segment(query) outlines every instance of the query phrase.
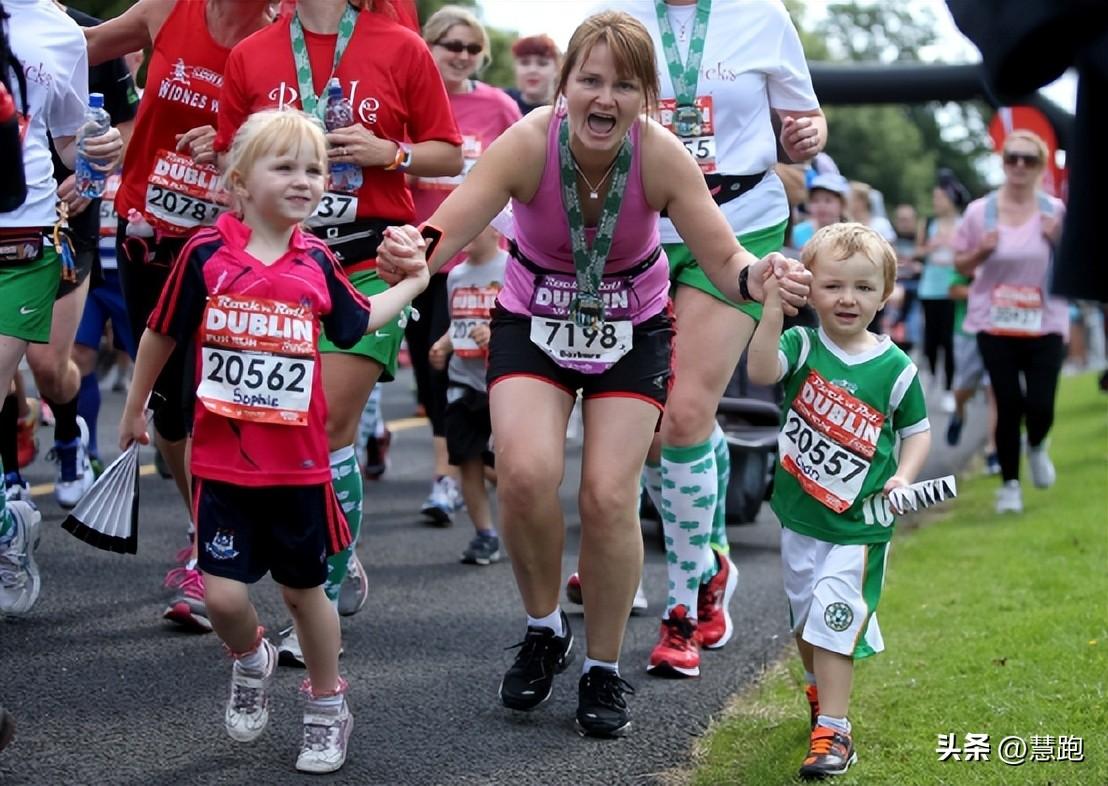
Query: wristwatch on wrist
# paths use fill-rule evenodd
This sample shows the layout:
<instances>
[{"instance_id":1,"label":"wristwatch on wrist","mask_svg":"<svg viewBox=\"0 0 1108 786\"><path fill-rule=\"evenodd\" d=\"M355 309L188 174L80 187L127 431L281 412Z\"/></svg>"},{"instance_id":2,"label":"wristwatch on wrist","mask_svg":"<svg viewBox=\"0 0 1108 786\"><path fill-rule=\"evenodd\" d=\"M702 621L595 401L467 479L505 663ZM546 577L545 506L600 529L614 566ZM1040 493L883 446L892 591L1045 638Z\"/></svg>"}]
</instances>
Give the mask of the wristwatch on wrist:
<instances>
[{"instance_id":1,"label":"wristwatch on wrist","mask_svg":"<svg viewBox=\"0 0 1108 786\"><path fill-rule=\"evenodd\" d=\"M400 142L394 142L397 146L397 151L394 161L383 168L387 171L407 171L411 164L412 156L412 147Z\"/></svg>"},{"instance_id":2,"label":"wristwatch on wrist","mask_svg":"<svg viewBox=\"0 0 1108 786\"><path fill-rule=\"evenodd\" d=\"M753 302L754 298L749 289L748 283L750 269L749 265L741 269L738 278L738 286L741 297L747 301Z\"/></svg>"}]
</instances>

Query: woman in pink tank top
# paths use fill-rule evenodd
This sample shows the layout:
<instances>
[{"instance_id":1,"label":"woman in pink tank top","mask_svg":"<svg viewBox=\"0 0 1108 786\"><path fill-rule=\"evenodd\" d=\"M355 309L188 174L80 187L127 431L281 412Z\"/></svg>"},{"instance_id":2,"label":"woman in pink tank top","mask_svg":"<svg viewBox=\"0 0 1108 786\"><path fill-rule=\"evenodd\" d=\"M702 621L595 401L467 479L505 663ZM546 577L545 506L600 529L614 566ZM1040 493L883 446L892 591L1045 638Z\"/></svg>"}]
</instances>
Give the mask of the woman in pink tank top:
<instances>
[{"instance_id":1,"label":"woman in pink tank top","mask_svg":"<svg viewBox=\"0 0 1108 786\"><path fill-rule=\"evenodd\" d=\"M501 522L527 618L527 630L518 655L501 682L499 696L506 708L530 711L550 695L554 675L565 669L575 654L568 620L558 605L565 524L557 493L563 476L566 426L578 390L584 397L584 456L579 493L581 528L580 570L586 613L587 650L580 683L576 723L582 735L621 736L630 729L629 686L619 675L618 662L625 625L641 572L643 552L637 512L640 473L667 395L673 331L667 301L668 267L658 242L658 213L665 210L713 282L733 301L761 300L763 280L772 273L780 276L792 307L805 302L808 277L798 264L772 254L761 261L743 249L709 194L699 168L677 138L643 115L656 107L658 86L653 47L646 28L627 14L605 11L586 20L572 36L560 77L558 109L538 108L502 135L423 228L423 238L414 227L391 228L379 252L379 270L386 279L425 253L434 272L491 222L511 199L516 232L504 287L491 326L488 378Z\"/></svg>"}]
</instances>

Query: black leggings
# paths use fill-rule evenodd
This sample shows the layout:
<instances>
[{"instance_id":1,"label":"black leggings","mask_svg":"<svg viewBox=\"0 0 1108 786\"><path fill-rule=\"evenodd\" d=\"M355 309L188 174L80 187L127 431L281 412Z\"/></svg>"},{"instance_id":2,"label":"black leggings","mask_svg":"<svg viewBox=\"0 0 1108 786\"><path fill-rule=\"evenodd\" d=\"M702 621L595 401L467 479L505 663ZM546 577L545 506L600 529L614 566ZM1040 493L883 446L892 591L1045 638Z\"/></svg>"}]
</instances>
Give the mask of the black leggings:
<instances>
[{"instance_id":1,"label":"black leggings","mask_svg":"<svg viewBox=\"0 0 1108 786\"><path fill-rule=\"evenodd\" d=\"M1057 385L1065 353L1062 337L1056 333L1030 338L991 335L986 333L977 333L977 343L996 398L997 410L996 447L1004 481L1019 480L1021 425L1026 424L1028 445L1032 447L1039 447L1052 427Z\"/></svg>"},{"instance_id":2,"label":"black leggings","mask_svg":"<svg viewBox=\"0 0 1108 786\"><path fill-rule=\"evenodd\" d=\"M928 362L931 375L937 379L938 353L941 348L943 355L943 364L945 376L944 390L949 391L952 386L954 371L953 333L954 313L954 302L948 299L921 299L924 316L924 352Z\"/></svg>"},{"instance_id":3,"label":"black leggings","mask_svg":"<svg viewBox=\"0 0 1108 786\"><path fill-rule=\"evenodd\" d=\"M431 345L446 333L450 325L447 291L447 273L436 273L431 278L428 287L413 300L413 305L418 311L421 318L417 321L410 320L404 330L416 384L418 401L423 407L431 424L433 436L445 438L445 413L448 378L446 369L438 370L431 368L428 355Z\"/></svg>"}]
</instances>

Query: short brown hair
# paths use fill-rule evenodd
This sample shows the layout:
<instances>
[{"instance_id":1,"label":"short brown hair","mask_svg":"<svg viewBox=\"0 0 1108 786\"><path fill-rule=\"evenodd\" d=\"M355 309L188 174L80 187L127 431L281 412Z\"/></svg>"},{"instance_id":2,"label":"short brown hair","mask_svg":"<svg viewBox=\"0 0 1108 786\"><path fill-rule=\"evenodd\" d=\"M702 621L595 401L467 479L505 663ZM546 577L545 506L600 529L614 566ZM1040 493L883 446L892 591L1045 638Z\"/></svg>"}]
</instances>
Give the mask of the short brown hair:
<instances>
[{"instance_id":1,"label":"short brown hair","mask_svg":"<svg viewBox=\"0 0 1108 786\"><path fill-rule=\"evenodd\" d=\"M642 87L646 113L652 115L656 112L660 90L653 42L645 26L631 15L623 12L605 11L589 17L576 28L570 40L562 67L557 89L557 95L564 95L570 74L576 65L586 59L594 46L600 43L606 44L611 51L620 78L634 78Z\"/></svg>"},{"instance_id":2,"label":"short brown hair","mask_svg":"<svg viewBox=\"0 0 1108 786\"><path fill-rule=\"evenodd\" d=\"M855 222L843 222L829 225L818 230L802 249L800 261L810 271L818 258L841 261L859 252L882 270L884 279L882 299L889 298L895 285L897 270L897 258L894 249L878 232L862 224Z\"/></svg>"},{"instance_id":3,"label":"short brown hair","mask_svg":"<svg viewBox=\"0 0 1108 786\"><path fill-rule=\"evenodd\" d=\"M528 56L536 56L549 58L558 61L560 57L560 53L555 42L548 35L535 35L517 39L511 46L511 51L514 58L518 59Z\"/></svg>"}]
</instances>

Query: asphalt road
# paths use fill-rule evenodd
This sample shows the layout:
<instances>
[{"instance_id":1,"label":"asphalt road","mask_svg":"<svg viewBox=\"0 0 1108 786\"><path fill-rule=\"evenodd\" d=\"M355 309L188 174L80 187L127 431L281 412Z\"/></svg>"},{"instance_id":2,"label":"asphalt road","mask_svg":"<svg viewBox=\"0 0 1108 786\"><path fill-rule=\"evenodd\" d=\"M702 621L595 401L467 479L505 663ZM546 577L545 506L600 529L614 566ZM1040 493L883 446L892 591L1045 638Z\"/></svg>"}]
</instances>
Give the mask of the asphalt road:
<instances>
[{"instance_id":1,"label":"asphalt road","mask_svg":"<svg viewBox=\"0 0 1108 786\"><path fill-rule=\"evenodd\" d=\"M348 784L629 784L674 782L690 768L693 746L727 702L781 654L787 642L786 609L780 582L777 525L766 506L757 524L729 528L733 559L741 571L733 606L737 634L725 650L703 653L701 679L674 681L648 677L643 669L656 638L665 585L664 555L648 540L644 585L652 609L629 623L621 665L623 676L633 684L634 734L620 741L582 740L572 728L580 660L556 681L553 699L528 715L502 709L495 690L514 653L503 649L521 640L525 625L508 563L483 568L461 565L457 559L472 533L464 513L452 529L429 529L418 514L431 473L429 427L412 425L394 436L391 467L382 481L367 484L364 530L358 549L371 581L371 598L362 613L343 621L345 655L341 663L356 721L346 767L327 781ZM185 537L185 509L170 483L150 474L142 478L139 554L115 555L95 550L59 528L64 516L49 493L38 494L44 526L38 557L43 577L42 597L28 618L0 620L0 702L17 717L16 739L0 756L0 784L287 784L320 780L295 773L301 700L296 691L304 672L281 668L276 681L270 725L261 739L247 746L230 741L221 726L231 667L215 636L184 633L159 618L168 594L160 585ZM572 445L562 496L569 528L563 574L576 565L579 528L574 497L579 468L580 446ZM255 587L254 597L264 624L273 633L289 618L268 578ZM413 413L409 375L385 388L385 416L406 419ZM105 393L101 443L110 458L122 396ZM938 443L924 477L943 474L962 462L969 450L952 453ZM28 473L33 484L50 483L54 470L41 456ZM580 608L565 606L577 634L584 634ZM979 444L980 432L968 426L962 445ZM937 444L945 417L933 416ZM41 429L42 454L51 439L49 429ZM797 713L807 713L798 695Z\"/></svg>"}]
</instances>

